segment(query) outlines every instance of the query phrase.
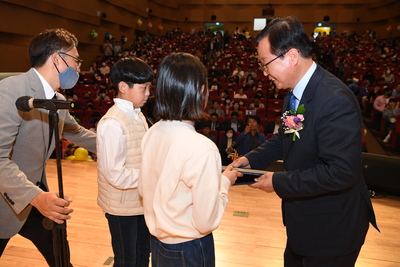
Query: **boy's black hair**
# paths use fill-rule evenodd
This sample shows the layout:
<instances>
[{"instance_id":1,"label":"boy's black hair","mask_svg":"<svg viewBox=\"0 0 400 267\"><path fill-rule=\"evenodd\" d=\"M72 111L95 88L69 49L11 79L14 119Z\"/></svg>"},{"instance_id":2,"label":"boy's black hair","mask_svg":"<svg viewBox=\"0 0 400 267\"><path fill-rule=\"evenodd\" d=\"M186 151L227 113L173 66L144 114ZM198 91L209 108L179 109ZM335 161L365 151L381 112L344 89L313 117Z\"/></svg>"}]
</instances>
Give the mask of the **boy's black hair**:
<instances>
[{"instance_id":1,"label":"boy's black hair","mask_svg":"<svg viewBox=\"0 0 400 267\"><path fill-rule=\"evenodd\" d=\"M114 64L110 73L110 77L114 85L117 87L120 82L126 82L130 88L135 84L142 84L150 82L154 79L154 75L152 70L148 64L141 59L132 57L133 58L123 58ZM118 90L116 90L116 95L118 95Z\"/></svg>"}]
</instances>

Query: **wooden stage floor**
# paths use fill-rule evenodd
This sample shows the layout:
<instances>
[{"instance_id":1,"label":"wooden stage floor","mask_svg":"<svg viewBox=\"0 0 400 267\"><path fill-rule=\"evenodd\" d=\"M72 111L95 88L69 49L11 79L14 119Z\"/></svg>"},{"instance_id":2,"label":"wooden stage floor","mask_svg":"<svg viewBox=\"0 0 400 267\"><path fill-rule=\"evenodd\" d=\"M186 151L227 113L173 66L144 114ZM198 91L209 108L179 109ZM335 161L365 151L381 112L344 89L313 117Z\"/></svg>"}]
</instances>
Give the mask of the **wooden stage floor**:
<instances>
[{"instance_id":1,"label":"wooden stage floor","mask_svg":"<svg viewBox=\"0 0 400 267\"><path fill-rule=\"evenodd\" d=\"M221 267L274 267L283 266L283 252L286 240L285 228L282 224L281 216L280 199L274 194L268 194L258 190L254 190L247 186L232 186L229 195L229 204L220 227L214 231L214 235L216 250L216 266ZM97 171L95 162L68 161L66 159L63 163L64 190L66 195L73 199L72 206L75 210L67 224L67 230L71 253L71 262L75 267L86 266L112 266L112 252L107 222L96 202L97 192ZM378 196L372 199L381 233L370 227L365 244L362 249L356 267L391 267L400 266L400 197L394 196ZM47 266L42 256L30 242L17 235L11 239L0 261L0 266L37 267ZM57 188L55 160L50 160L47 165L47 171L50 187L54 192Z\"/></svg>"}]
</instances>

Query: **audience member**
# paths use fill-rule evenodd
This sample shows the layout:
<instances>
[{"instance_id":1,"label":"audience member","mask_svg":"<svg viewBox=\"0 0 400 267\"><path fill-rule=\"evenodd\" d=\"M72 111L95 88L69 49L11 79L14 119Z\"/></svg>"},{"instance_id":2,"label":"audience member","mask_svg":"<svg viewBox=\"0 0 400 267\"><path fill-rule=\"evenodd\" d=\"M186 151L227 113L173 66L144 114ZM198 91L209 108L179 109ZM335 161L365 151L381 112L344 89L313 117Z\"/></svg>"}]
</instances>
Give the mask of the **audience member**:
<instances>
[{"instance_id":1,"label":"audience member","mask_svg":"<svg viewBox=\"0 0 400 267\"><path fill-rule=\"evenodd\" d=\"M363 76L362 80L364 81L368 80L371 85L374 84L374 83L376 80L375 76L372 69L370 68L369 68L364 76Z\"/></svg>"},{"instance_id":2,"label":"audience member","mask_svg":"<svg viewBox=\"0 0 400 267\"><path fill-rule=\"evenodd\" d=\"M98 121L101 119L101 115L100 112L96 111L95 111L91 114L91 118L89 122L86 122L87 124L92 125L97 121Z\"/></svg>"},{"instance_id":3,"label":"audience member","mask_svg":"<svg viewBox=\"0 0 400 267\"><path fill-rule=\"evenodd\" d=\"M85 110L96 110L96 108L92 99L88 99L85 106Z\"/></svg>"},{"instance_id":4,"label":"audience member","mask_svg":"<svg viewBox=\"0 0 400 267\"><path fill-rule=\"evenodd\" d=\"M257 80L257 75L255 71L254 73L253 67L251 64L248 68L248 70L244 73L244 77L248 78L249 76L250 74L252 78L252 80Z\"/></svg>"},{"instance_id":5,"label":"audience member","mask_svg":"<svg viewBox=\"0 0 400 267\"><path fill-rule=\"evenodd\" d=\"M240 87L238 91L239 92L235 94L234 97L234 98L241 99L239 98L243 99L247 99L247 96L244 92L244 88L242 87Z\"/></svg>"},{"instance_id":6,"label":"audience member","mask_svg":"<svg viewBox=\"0 0 400 267\"><path fill-rule=\"evenodd\" d=\"M369 103L373 104L376 98L382 94L381 91L381 87L378 85L377 84L374 88L374 90L368 93L367 98Z\"/></svg>"},{"instance_id":7,"label":"audience member","mask_svg":"<svg viewBox=\"0 0 400 267\"><path fill-rule=\"evenodd\" d=\"M122 50L121 46L119 41L116 41L113 48L113 53L114 57L120 56L119 55L119 54Z\"/></svg>"},{"instance_id":8,"label":"audience member","mask_svg":"<svg viewBox=\"0 0 400 267\"><path fill-rule=\"evenodd\" d=\"M239 99L238 102L241 109L244 109L246 107L246 103L243 99Z\"/></svg>"},{"instance_id":9,"label":"audience member","mask_svg":"<svg viewBox=\"0 0 400 267\"><path fill-rule=\"evenodd\" d=\"M84 91L83 98L84 100L88 100L91 99L91 95L90 92L86 91L85 93Z\"/></svg>"},{"instance_id":10,"label":"audience member","mask_svg":"<svg viewBox=\"0 0 400 267\"><path fill-rule=\"evenodd\" d=\"M396 116L400 114L400 110L397 106L397 99L393 98L390 98L388 102L388 106L383 110L382 118L386 120L387 121L389 130L387 135L386 136L383 141L384 143L388 143L391 139L392 132L395 130L396 120Z\"/></svg>"},{"instance_id":11,"label":"audience member","mask_svg":"<svg viewBox=\"0 0 400 267\"><path fill-rule=\"evenodd\" d=\"M250 73L248 76L247 74L245 81L243 82L243 86L249 90L250 90L251 86L254 84L254 80L252 75Z\"/></svg>"},{"instance_id":12,"label":"audience member","mask_svg":"<svg viewBox=\"0 0 400 267\"><path fill-rule=\"evenodd\" d=\"M239 134L239 135L236 140L239 155L244 155L257 147L266 141L266 139L265 135L259 132L260 118L257 116L248 116L247 123L247 124L243 132Z\"/></svg>"},{"instance_id":13,"label":"audience member","mask_svg":"<svg viewBox=\"0 0 400 267\"><path fill-rule=\"evenodd\" d=\"M220 107L220 105L218 100L214 100L213 102L212 100L212 104L211 106L208 110L208 114L216 113L219 117L220 116L224 118L225 117L225 113Z\"/></svg>"},{"instance_id":14,"label":"audience member","mask_svg":"<svg viewBox=\"0 0 400 267\"><path fill-rule=\"evenodd\" d=\"M74 94L74 90L72 89L68 89L70 90L65 90L65 94L66 100L71 101L76 101L74 100L78 99L77 95Z\"/></svg>"},{"instance_id":15,"label":"audience member","mask_svg":"<svg viewBox=\"0 0 400 267\"><path fill-rule=\"evenodd\" d=\"M223 66L222 64L222 68L220 73L220 77L224 77L225 78L230 77L230 70L226 67L225 63Z\"/></svg>"},{"instance_id":16,"label":"audience member","mask_svg":"<svg viewBox=\"0 0 400 267\"><path fill-rule=\"evenodd\" d=\"M399 81L396 85L395 89L393 91L392 96L395 97L400 97L400 83Z\"/></svg>"},{"instance_id":17,"label":"audience member","mask_svg":"<svg viewBox=\"0 0 400 267\"><path fill-rule=\"evenodd\" d=\"M381 80L387 83L394 82L395 82L395 77L390 67L386 67L384 72L381 78Z\"/></svg>"},{"instance_id":18,"label":"audience member","mask_svg":"<svg viewBox=\"0 0 400 267\"><path fill-rule=\"evenodd\" d=\"M210 129L213 130L218 131L218 132L222 130L224 130L223 124L218 121L219 117L217 113L214 113L210 114Z\"/></svg>"},{"instance_id":19,"label":"audience member","mask_svg":"<svg viewBox=\"0 0 400 267\"><path fill-rule=\"evenodd\" d=\"M350 89L351 90L352 90L355 95L358 95L359 93L359 88L358 88L359 83L359 79L354 76L356 75L352 74L347 80L347 84Z\"/></svg>"},{"instance_id":20,"label":"audience member","mask_svg":"<svg viewBox=\"0 0 400 267\"><path fill-rule=\"evenodd\" d=\"M93 62L91 66L89 68L89 73L93 74L98 71L97 62Z\"/></svg>"},{"instance_id":21,"label":"audience member","mask_svg":"<svg viewBox=\"0 0 400 267\"><path fill-rule=\"evenodd\" d=\"M106 88L107 84L104 80L101 75L101 73L97 72L93 75L94 79L93 84L96 85L97 85L103 88Z\"/></svg>"},{"instance_id":22,"label":"audience member","mask_svg":"<svg viewBox=\"0 0 400 267\"><path fill-rule=\"evenodd\" d=\"M222 105L221 103L221 108L224 112L227 115L225 116L229 116L231 108L233 107L233 103L231 98L228 94L223 101Z\"/></svg>"},{"instance_id":23,"label":"audience member","mask_svg":"<svg viewBox=\"0 0 400 267\"><path fill-rule=\"evenodd\" d=\"M215 79L219 79L221 75L220 71L217 70L215 65L212 65L211 68L208 73L208 77L213 78L211 79L217 78Z\"/></svg>"},{"instance_id":24,"label":"audience member","mask_svg":"<svg viewBox=\"0 0 400 267\"><path fill-rule=\"evenodd\" d=\"M219 83L217 78L213 78L212 81L209 86L209 90L212 91L220 91L218 90L222 89L222 87L220 83Z\"/></svg>"},{"instance_id":25,"label":"audience member","mask_svg":"<svg viewBox=\"0 0 400 267\"><path fill-rule=\"evenodd\" d=\"M217 144L217 140L216 135L215 137L212 133L211 135L211 123L209 122L205 123L204 123L202 131L202 134L211 140L216 144Z\"/></svg>"},{"instance_id":26,"label":"audience member","mask_svg":"<svg viewBox=\"0 0 400 267\"><path fill-rule=\"evenodd\" d=\"M235 132L243 132L245 128L245 124L243 121L239 120L239 114L236 112L232 112L230 116L231 116L231 118L224 121L224 129L228 129L230 128L234 129Z\"/></svg>"},{"instance_id":27,"label":"audience member","mask_svg":"<svg viewBox=\"0 0 400 267\"><path fill-rule=\"evenodd\" d=\"M264 132L266 135L269 134L277 134L279 129L282 124L282 113L277 112L275 116L275 121L272 121L268 122L265 128Z\"/></svg>"},{"instance_id":28,"label":"audience member","mask_svg":"<svg viewBox=\"0 0 400 267\"><path fill-rule=\"evenodd\" d=\"M107 96L107 90L105 89L101 89L100 88L99 93L95 100L99 101L106 100L108 101L111 100L109 96Z\"/></svg>"},{"instance_id":29,"label":"audience member","mask_svg":"<svg viewBox=\"0 0 400 267\"><path fill-rule=\"evenodd\" d=\"M237 102L235 101L232 106L232 109L230 111L230 116L232 116L232 113L235 112L237 113L239 117L243 117L243 115L244 115L242 110L241 110L239 102Z\"/></svg>"},{"instance_id":30,"label":"audience member","mask_svg":"<svg viewBox=\"0 0 400 267\"><path fill-rule=\"evenodd\" d=\"M377 132L378 130L379 132L382 115L383 112L388 103L392 93L392 89L389 87L387 87L384 91L384 95L381 95L376 98L374 102L373 107L375 111L374 118L374 123L373 121L374 128Z\"/></svg>"},{"instance_id":31,"label":"audience member","mask_svg":"<svg viewBox=\"0 0 400 267\"><path fill-rule=\"evenodd\" d=\"M103 76L104 78L104 75L108 75L110 72L110 67L105 63L107 62L103 62L101 67L99 68L100 72Z\"/></svg>"},{"instance_id":32,"label":"audience member","mask_svg":"<svg viewBox=\"0 0 400 267\"><path fill-rule=\"evenodd\" d=\"M220 95L221 98L226 99L224 98L229 97L229 91L226 89L222 90L222 91Z\"/></svg>"},{"instance_id":33,"label":"audience member","mask_svg":"<svg viewBox=\"0 0 400 267\"><path fill-rule=\"evenodd\" d=\"M234 148L236 147L235 139L234 134L235 136L235 132L233 128L229 128L225 131L225 135L220 142L219 149L222 161L222 165L226 166L230 164L232 161L232 159L227 157L229 154L234 152Z\"/></svg>"},{"instance_id":34,"label":"audience member","mask_svg":"<svg viewBox=\"0 0 400 267\"><path fill-rule=\"evenodd\" d=\"M232 72L231 77L238 77L239 79L239 80L244 77L244 71L242 70L242 66L238 64L235 70Z\"/></svg>"},{"instance_id":35,"label":"audience member","mask_svg":"<svg viewBox=\"0 0 400 267\"><path fill-rule=\"evenodd\" d=\"M249 107L252 107L265 108L265 106L262 102L261 104L261 99L262 97L258 94L257 93L254 97L254 102L249 105Z\"/></svg>"},{"instance_id":36,"label":"audience member","mask_svg":"<svg viewBox=\"0 0 400 267\"><path fill-rule=\"evenodd\" d=\"M113 48L112 44L111 44L109 39L106 39L102 46L102 48L104 55L104 61L106 61L111 57L113 56Z\"/></svg>"},{"instance_id":37,"label":"audience member","mask_svg":"<svg viewBox=\"0 0 400 267\"><path fill-rule=\"evenodd\" d=\"M364 102L367 97L368 93L368 89L370 85L370 82L367 80L366 80L362 83L364 84L360 87L359 96L360 105L363 109Z\"/></svg>"},{"instance_id":38,"label":"audience member","mask_svg":"<svg viewBox=\"0 0 400 267\"><path fill-rule=\"evenodd\" d=\"M276 87L274 87L273 92L269 94L269 99L277 99L282 100L284 99L281 93L280 94L280 89Z\"/></svg>"}]
</instances>

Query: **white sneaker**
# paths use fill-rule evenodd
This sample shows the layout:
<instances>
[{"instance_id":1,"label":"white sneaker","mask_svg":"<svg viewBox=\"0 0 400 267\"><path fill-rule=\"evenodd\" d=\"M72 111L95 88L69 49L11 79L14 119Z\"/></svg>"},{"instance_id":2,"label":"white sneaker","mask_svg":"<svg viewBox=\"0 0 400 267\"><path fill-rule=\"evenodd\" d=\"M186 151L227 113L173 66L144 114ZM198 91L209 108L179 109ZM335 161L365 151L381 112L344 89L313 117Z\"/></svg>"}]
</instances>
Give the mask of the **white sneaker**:
<instances>
[{"instance_id":1,"label":"white sneaker","mask_svg":"<svg viewBox=\"0 0 400 267\"><path fill-rule=\"evenodd\" d=\"M385 143L389 143L389 142L391 138L392 137L388 134L383 141Z\"/></svg>"}]
</instances>

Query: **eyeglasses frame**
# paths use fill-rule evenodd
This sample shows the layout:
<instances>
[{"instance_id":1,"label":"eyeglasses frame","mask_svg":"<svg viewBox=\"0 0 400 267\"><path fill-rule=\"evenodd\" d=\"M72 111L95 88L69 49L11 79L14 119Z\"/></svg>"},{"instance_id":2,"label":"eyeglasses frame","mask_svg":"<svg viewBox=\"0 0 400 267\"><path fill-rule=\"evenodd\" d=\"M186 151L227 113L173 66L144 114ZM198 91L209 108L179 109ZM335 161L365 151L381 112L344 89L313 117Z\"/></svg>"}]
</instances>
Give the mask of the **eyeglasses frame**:
<instances>
[{"instance_id":1,"label":"eyeglasses frame","mask_svg":"<svg viewBox=\"0 0 400 267\"><path fill-rule=\"evenodd\" d=\"M69 56L74 59L76 63L78 68L80 68L80 67L82 64L83 60L77 57L71 55L65 52L60 51L60 52L57 53L60 54L61 54ZM61 55L60 56L62 59ZM66 62L65 63L68 65Z\"/></svg>"},{"instance_id":2,"label":"eyeglasses frame","mask_svg":"<svg viewBox=\"0 0 400 267\"><path fill-rule=\"evenodd\" d=\"M280 54L279 55L268 62L264 64L259 63L261 62L258 63L259 65L260 70L264 71L262 72L266 71L268 72L267 66L274 61L279 58L284 56L284 55L290 50L286 51Z\"/></svg>"}]
</instances>

